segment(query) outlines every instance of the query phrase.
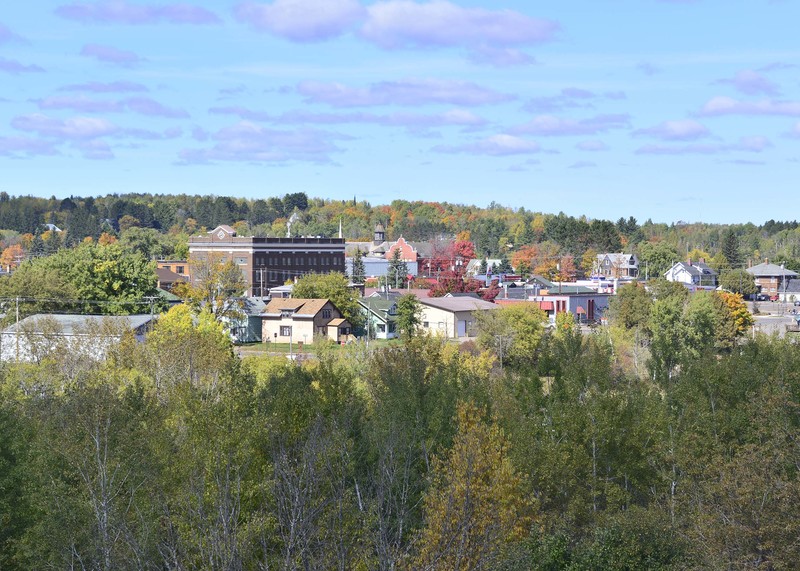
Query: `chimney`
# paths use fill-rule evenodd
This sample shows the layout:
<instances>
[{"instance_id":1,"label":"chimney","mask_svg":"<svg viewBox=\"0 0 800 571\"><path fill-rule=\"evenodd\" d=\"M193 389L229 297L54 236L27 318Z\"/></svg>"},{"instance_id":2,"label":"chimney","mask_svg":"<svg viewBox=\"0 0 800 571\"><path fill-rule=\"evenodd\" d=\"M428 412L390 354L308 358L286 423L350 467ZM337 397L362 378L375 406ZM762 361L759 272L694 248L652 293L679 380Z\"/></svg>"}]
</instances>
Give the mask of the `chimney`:
<instances>
[{"instance_id":1,"label":"chimney","mask_svg":"<svg viewBox=\"0 0 800 571\"><path fill-rule=\"evenodd\" d=\"M701 264L705 264L706 263L705 258L703 258L701 257L699 261Z\"/></svg>"},{"instance_id":2,"label":"chimney","mask_svg":"<svg viewBox=\"0 0 800 571\"><path fill-rule=\"evenodd\" d=\"M692 262L691 258L688 258L688 265L691 266L692 266Z\"/></svg>"}]
</instances>

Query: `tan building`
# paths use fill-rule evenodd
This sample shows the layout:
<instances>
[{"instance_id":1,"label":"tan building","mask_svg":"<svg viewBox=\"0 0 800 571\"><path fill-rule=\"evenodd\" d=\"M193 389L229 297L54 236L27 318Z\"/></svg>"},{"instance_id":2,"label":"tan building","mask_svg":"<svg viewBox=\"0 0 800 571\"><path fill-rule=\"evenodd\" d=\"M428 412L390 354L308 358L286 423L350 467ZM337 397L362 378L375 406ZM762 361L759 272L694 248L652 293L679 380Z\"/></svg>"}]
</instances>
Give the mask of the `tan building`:
<instances>
[{"instance_id":1,"label":"tan building","mask_svg":"<svg viewBox=\"0 0 800 571\"><path fill-rule=\"evenodd\" d=\"M422 306L422 326L423 330L449 338L471 337L476 335L475 312L498 310L497 304L470 297L444 297L436 298L424 297L419 299Z\"/></svg>"},{"instance_id":2,"label":"tan building","mask_svg":"<svg viewBox=\"0 0 800 571\"><path fill-rule=\"evenodd\" d=\"M262 319L262 339L266 342L291 343L313 343L316 338L322 337L330 339L338 343L352 339L352 329L350 324L330 300L326 299L311 299L277 298L270 301L261 315Z\"/></svg>"},{"instance_id":3,"label":"tan building","mask_svg":"<svg viewBox=\"0 0 800 571\"><path fill-rule=\"evenodd\" d=\"M212 258L222 261L233 260L241 269L248 286L245 296L265 298L270 288L282 285L295 278L310 273L345 272L345 244L342 238L276 238L240 237L232 227L222 224L206 235L191 237L189 241L189 254L192 259Z\"/></svg>"}]
</instances>

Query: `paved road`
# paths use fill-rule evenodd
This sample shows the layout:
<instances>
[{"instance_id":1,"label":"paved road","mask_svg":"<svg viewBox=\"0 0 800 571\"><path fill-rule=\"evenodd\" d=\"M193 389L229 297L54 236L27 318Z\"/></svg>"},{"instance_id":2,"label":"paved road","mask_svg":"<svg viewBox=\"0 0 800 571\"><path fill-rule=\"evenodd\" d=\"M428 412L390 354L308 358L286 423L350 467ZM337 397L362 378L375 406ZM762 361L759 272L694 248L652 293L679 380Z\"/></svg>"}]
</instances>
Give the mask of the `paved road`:
<instances>
[{"instance_id":1,"label":"paved road","mask_svg":"<svg viewBox=\"0 0 800 571\"><path fill-rule=\"evenodd\" d=\"M761 332L768 335L777 334L781 337L785 337L787 325L796 325L795 317L800 313L800 309L788 304L783 304L775 302L758 302L758 313L754 315L755 327L757 332ZM748 302L748 309L752 311L752 302ZM794 311L798 313L791 313Z\"/></svg>"}]
</instances>

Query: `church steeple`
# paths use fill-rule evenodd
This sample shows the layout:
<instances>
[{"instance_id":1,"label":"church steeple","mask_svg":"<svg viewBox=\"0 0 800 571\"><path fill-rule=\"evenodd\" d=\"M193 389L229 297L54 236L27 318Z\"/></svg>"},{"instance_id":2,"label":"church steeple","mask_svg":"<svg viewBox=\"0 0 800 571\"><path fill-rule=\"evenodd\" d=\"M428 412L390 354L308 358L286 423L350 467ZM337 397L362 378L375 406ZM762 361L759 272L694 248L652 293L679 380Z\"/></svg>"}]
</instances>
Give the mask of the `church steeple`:
<instances>
[{"instance_id":1,"label":"church steeple","mask_svg":"<svg viewBox=\"0 0 800 571\"><path fill-rule=\"evenodd\" d=\"M385 241L385 230L382 224L380 222L375 226L374 235L374 241L377 245Z\"/></svg>"}]
</instances>

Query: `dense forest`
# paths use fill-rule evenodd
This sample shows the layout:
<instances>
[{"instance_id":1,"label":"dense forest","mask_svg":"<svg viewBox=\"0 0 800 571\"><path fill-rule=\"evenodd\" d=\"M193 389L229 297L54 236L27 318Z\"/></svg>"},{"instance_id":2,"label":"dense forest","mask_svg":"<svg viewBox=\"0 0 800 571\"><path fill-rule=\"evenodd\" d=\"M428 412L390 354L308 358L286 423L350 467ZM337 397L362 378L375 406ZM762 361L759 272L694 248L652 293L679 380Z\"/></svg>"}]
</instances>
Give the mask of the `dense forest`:
<instances>
[{"instance_id":1,"label":"dense forest","mask_svg":"<svg viewBox=\"0 0 800 571\"><path fill-rule=\"evenodd\" d=\"M308 197L303 193L253 200L216 196L160 195L137 194L120 196L55 198L13 197L0 192L0 246L8 251L0 262L7 267L29 257L47 255L62 247L75 245L89 239L103 242L120 241L123 245L148 257L186 257L188 236L224 224L232 225L241 235L285 236L287 217L298 214L291 231L298 235L336 236L341 222L344 237L349 240L371 240L376 223L382 222L390 240L401 236L413 241L456 238L473 242L477 257L507 257L519 272L532 271L547 261L568 255L584 274L596 253L624 251L637 254L650 277L659 275L676 260L705 258L716 270L744 268L749 260L757 262L767 258L800 271L800 230L797 222L778 222L771 220L759 226L753 224L655 223L651 221L640 222L622 212L617 222L511 208L492 203L486 208L444 203L397 200L388 205L373 206L364 201L336 201ZM48 223L64 232L48 231Z\"/></svg>"},{"instance_id":2,"label":"dense forest","mask_svg":"<svg viewBox=\"0 0 800 571\"><path fill-rule=\"evenodd\" d=\"M652 569L793 569L800 558L800 441L800 349L790 341L750 334L740 303L722 304L715 292L688 296L683 288L662 284L650 290L625 285L610 311L611 325L582 335L564 313L550 330L539 310L521 306L500 309L482 323L478 339L459 345L408 331L403 340L380 348L361 344L319 347L316 359L301 363L255 353L240 359L213 315L181 305L164 314L143 343L125 337L102 361L87 358L79 345L51 346L31 363L4 363L0 371L0 569L356 569L629 570Z\"/></svg>"}]
</instances>

